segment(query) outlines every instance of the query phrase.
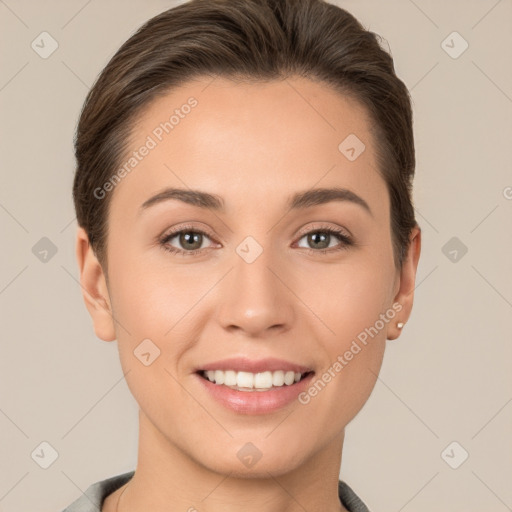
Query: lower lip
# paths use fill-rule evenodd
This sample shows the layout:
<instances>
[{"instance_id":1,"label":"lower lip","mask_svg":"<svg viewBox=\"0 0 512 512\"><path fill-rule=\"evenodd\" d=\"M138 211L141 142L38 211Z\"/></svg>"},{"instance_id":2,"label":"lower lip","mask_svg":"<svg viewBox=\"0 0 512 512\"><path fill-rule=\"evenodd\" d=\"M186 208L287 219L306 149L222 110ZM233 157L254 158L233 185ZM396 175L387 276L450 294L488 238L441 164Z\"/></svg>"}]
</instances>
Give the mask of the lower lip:
<instances>
[{"instance_id":1,"label":"lower lip","mask_svg":"<svg viewBox=\"0 0 512 512\"><path fill-rule=\"evenodd\" d=\"M224 406L238 413L247 414L263 414L272 412L278 410L294 401L298 396L302 392L308 387L315 373L311 373L300 381L290 385L284 385L280 387L273 388L267 391L238 391L223 385L216 384L198 374L196 376L212 397Z\"/></svg>"}]
</instances>

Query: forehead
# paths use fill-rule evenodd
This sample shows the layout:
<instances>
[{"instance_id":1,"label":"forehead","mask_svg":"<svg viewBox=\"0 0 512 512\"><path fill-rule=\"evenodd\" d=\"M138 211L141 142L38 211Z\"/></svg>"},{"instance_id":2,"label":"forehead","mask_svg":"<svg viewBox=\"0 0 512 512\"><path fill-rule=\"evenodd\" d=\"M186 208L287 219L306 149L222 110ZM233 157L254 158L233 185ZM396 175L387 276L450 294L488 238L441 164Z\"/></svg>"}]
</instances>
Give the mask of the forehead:
<instances>
[{"instance_id":1,"label":"forehead","mask_svg":"<svg viewBox=\"0 0 512 512\"><path fill-rule=\"evenodd\" d=\"M121 164L132 161L122 179L116 186L112 203L122 205L124 214L131 208L139 207L148 196L168 186L199 189L226 197L226 204L230 206L230 197L247 205L252 198L257 209L261 207L261 199L270 204L284 195L289 196L296 190L315 187L344 186L365 197L368 202L376 201L385 191L385 185L378 172L371 125L367 112L358 102L335 91L326 84L299 78L259 83L240 83L219 77L192 81L157 98L146 106L134 125L128 153Z\"/></svg>"}]
</instances>

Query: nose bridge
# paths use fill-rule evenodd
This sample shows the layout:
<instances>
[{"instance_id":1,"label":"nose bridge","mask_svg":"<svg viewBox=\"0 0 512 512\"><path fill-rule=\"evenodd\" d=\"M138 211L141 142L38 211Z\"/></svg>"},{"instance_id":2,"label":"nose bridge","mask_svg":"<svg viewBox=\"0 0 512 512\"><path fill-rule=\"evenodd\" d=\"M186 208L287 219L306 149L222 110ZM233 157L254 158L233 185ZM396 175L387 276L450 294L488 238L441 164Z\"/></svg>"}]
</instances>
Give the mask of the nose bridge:
<instances>
[{"instance_id":1,"label":"nose bridge","mask_svg":"<svg viewBox=\"0 0 512 512\"><path fill-rule=\"evenodd\" d=\"M236 248L233 257L233 269L225 285L219 310L219 320L224 328L234 329L235 327L252 335L261 334L267 329L279 327L283 329L289 328L292 318L292 306L290 302L290 294L276 276L281 271L277 256L270 247L264 247L252 237L247 237Z\"/></svg>"}]
</instances>

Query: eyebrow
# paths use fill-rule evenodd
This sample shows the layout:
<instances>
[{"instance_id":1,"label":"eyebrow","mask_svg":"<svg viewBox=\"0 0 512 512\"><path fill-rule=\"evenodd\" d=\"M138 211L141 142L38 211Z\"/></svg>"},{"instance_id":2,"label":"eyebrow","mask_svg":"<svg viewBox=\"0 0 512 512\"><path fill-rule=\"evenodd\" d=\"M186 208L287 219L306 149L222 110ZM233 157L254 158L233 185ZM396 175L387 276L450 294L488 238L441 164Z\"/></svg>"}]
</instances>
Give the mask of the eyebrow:
<instances>
[{"instance_id":1,"label":"eyebrow","mask_svg":"<svg viewBox=\"0 0 512 512\"><path fill-rule=\"evenodd\" d=\"M311 189L304 191L295 193L291 198L288 203L289 208L293 210L300 209L304 209L310 207L327 203L333 201L346 201L360 206L373 217L373 214L367 202L357 194L348 189L337 187L333 187L331 188L323 188Z\"/></svg>"},{"instance_id":2,"label":"eyebrow","mask_svg":"<svg viewBox=\"0 0 512 512\"><path fill-rule=\"evenodd\" d=\"M334 201L349 202L359 205L372 216L374 216L367 202L358 195L348 189L337 187L330 188L319 188L296 192L287 200L287 208L291 210L300 210ZM148 199L142 204L141 209L143 211L156 204L170 200L177 200L200 208L209 209L216 211L225 211L225 206L223 198L217 195L198 190L174 188L167 188Z\"/></svg>"}]
</instances>

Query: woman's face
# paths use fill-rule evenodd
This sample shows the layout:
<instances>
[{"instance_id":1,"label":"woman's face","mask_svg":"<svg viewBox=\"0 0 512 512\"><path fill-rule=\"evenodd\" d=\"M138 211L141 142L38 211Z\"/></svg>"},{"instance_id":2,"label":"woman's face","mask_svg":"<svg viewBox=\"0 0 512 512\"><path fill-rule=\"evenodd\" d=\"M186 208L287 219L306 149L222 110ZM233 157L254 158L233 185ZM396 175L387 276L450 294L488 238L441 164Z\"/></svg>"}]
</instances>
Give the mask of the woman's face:
<instances>
[{"instance_id":1,"label":"woman's face","mask_svg":"<svg viewBox=\"0 0 512 512\"><path fill-rule=\"evenodd\" d=\"M390 221L390 205L386 185L377 170L375 147L365 110L322 84L302 79L246 85L220 79L192 82L154 101L138 121L125 163L133 156L130 169L113 189L109 217L108 252L108 292L96 262L89 252L83 283L87 287L96 275L112 317L101 307L92 311L97 336L105 340L117 339L123 369L128 385L139 405L148 437L159 443L170 445L205 467L225 473L278 474L295 468L342 438L344 428L364 405L374 386L381 365L386 340L398 337L397 321L406 322L412 305L412 292L419 248L418 235L415 255L400 273L394 267ZM210 384L197 372L214 363L210 369L247 369L238 362L218 363L234 357L258 363L267 358L283 360L272 367L268 361L253 374L297 364L312 372L304 382L267 391L234 391L221 384ZM150 200L170 188L211 194L217 201L181 200L177 194ZM253 467L241 462L245 453L262 457ZM334 189L350 191L331 195L311 194L316 189Z\"/></svg>"}]
</instances>

